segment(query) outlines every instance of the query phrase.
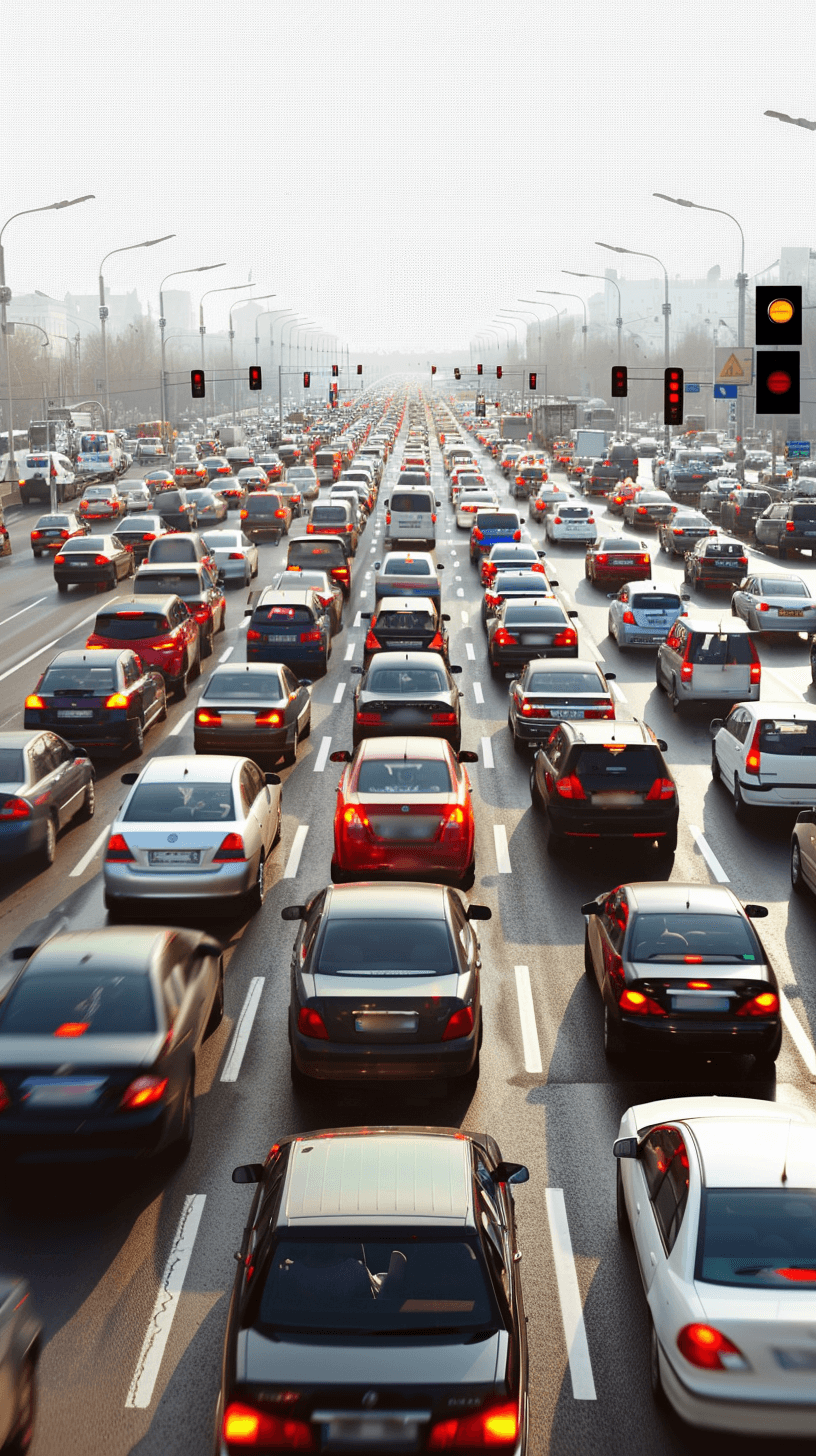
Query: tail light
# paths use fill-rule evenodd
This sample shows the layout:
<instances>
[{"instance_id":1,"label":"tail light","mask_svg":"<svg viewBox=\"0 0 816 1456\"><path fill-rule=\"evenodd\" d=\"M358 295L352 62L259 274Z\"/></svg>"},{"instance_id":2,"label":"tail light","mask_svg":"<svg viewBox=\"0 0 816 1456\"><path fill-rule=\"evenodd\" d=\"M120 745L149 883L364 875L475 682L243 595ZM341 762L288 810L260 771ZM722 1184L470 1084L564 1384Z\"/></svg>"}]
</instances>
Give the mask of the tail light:
<instances>
[{"instance_id":1,"label":"tail light","mask_svg":"<svg viewBox=\"0 0 816 1456\"><path fill-rule=\"evenodd\" d=\"M298 1029L303 1035L315 1039L328 1040L329 1036L322 1017L314 1007L301 1007L298 1016Z\"/></svg>"},{"instance_id":2,"label":"tail light","mask_svg":"<svg viewBox=\"0 0 816 1456\"><path fill-rule=\"evenodd\" d=\"M261 638L261 633L254 629L248 629L247 634L247 641L259 641Z\"/></svg>"},{"instance_id":3,"label":"tail light","mask_svg":"<svg viewBox=\"0 0 816 1456\"><path fill-rule=\"evenodd\" d=\"M374 632L373 627L370 627L367 633L365 641L365 650L370 651L381 650L381 644Z\"/></svg>"},{"instance_id":4,"label":"tail light","mask_svg":"<svg viewBox=\"0 0 816 1456\"><path fill-rule=\"evenodd\" d=\"M501 646L518 645L518 639L508 632L503 628L499 628L494 635L494 645Z\"/></svg>"},{"instance_id":5,"label":"tail light","mask_svg":"<svg viewBox=\"0 0 816 1456\"><path fill-rule=\"evenodd\" d=\"M795 528L795 523L790 521L786 523L786 532L794 532Z\"/></svg>"},{"instance_id":6,"label":"tail light","mask_svg":"<svg viewBox=\"0 0 816 1456\"><path fill-rule=\"evenodd\" d=\"M57 472L56 468L55 468L52 463L50 471L50 479L57 479Z\"/></svg>"},{"instance_id":7,"label":"tail light","mask_svg":"<svg viewBox=\"0 0 816 1456\"><path fill-rule=\"evenodd\" d=\"M444 646L444 642L441 632L437 632L429 644L429 650L438 652L443 650Z\"/></svg>"},{"instance_id":8,"label":"tail light","mask_svg":"<svg viewBox=\"0 0 816 1456\"><path fill-rule=\"evenodd\" d=\"M246 519L248 515L248 511L243 507L240 511L240 519ZM309 528L307 526L307 531Z\"/></svg>"},{"instance_id":9,"label":"tail light","mask_svg":"<svg viewBox=\"0 0 816 1456\"><path fill-rule=\"evenodd\" d=\"M4 1083L0 1080L0 1112L6 1110L11 1104L11 1097Z\"/></svg>"},{"instance_id":10,"label":"tail light","mask_svg":"<svg viewBox=\"0 0 816 1456\"><path fill-rule=\"evenodd\" d=\"M642 505L636 508L638 514L647 515L647 507Z\"/></svg>"},{"instance_id":11,"label":"tail light","mask_svg":"<svg viewBox=\"0 0 816 1456\"><path fill-rule=\"evenodd\" d=\"M125 839L121 834L116 833L111 835L107 846L105 858L107 862L126 862L133 861L134 856L129 848Z\"/></svg>"},{"instance_id":12,"label":"tail light","mask_svg":"<svg viewBox=\"0 0 816 1456\"><path fill-rule=\"evenodd\" d=\"M386 525L391 525L391 514L388 510L385 515L385 521Z\"/></svg>"},{"instance_id":13,"label":"tail light","mask_svg":"<svg viewBox=\"0 0 816 1456\"><path fill-rule=\"evenodd\" d=\"M55 564L64 564L66 559L65 555L59 552L54 559Z\"/></svg>"},{"instance_id":14,"label":"tail light","mask_svg":"<svg viewBox=\"0 0 816 1456\"><path fill-rule=\"evenodd\" d=\"M520 485L524 485L524 477L520 475L516 477L515 483Z\"/></svg>"},{"instance_id":15,"label":"tail light","mask_svg":"<svg viewBox=\"0 0 816 1456\"><path fill-rule=\"evenodd\" d=\"M239 861L244 861L246 858L244 842L240 834L231 831L223 840L213 857L213 863Z\"/></svg>"},{"instance_id":16,"label":"tail light","mask_svg":"<svg viewBox=\"0 0 816 1456\"><path fill-rule=\"evenodd\" d=\"M43 699L38 694L30 694L25 701L25 709L44 709L46 705Z\"/></svg>"},{"instance_id":17,"label":"tail light","mask_svg":"<svg viewBox=\"0 0 816 1456\"><path fill-rule=\"evenodd\" d=\"M438 1423L431 1428L428 1440L428 1448L432 1450L487 1447L491 1448L510 1447L516 1442L518 1434L518 1419L516 1407L512 1405L491 1408L463 1418L454 1418Z\"/></svg>"},{"instance_id":18,"label":"tail light","mask_svg":"<svg viewBox=\"0 0 816 1456\"><path fill-rule=\"evenodd\" d=\"M143 533L142 540L147 542L152 541L156 539L156 533Z\"/></svg>"},{"instance_id":19,"label":"tail light","mask_svg":"<svg viewBox=\"0 0 816 1456\"><path fill-rule=\"evenodd\" d=\"M695 1323L684 1326L677 1335L677 1346L684 1358L691 1364L699 1368L718 1370L745 1371L748 1367L748 1363L738 1348L717 1329L708 1325Z\"/></svg>"},{"instance_id":20,"label":"tail light","mask_svg":"<svg viewBox=\"0 0 816 1456\"><path fill-rule=\"evenodd\" d=\"M117 692L109 696L104 703L104 707L108 709L127 709L129 701L129 695Z\"/></svg>"},{"instance_id":21,"label":"tail light","mask_svg":"<svg viewBox=\"0 0 816 1456\"><path fill-rule=\"evenodd\" d=\"M469 1035L473 1031L474 1021L472 1009L469 1005L456 1010L450 1017L442 1036L443 1042Z\"/></svg>"},{"instance_id":22,"label":"tail light","mask_svg":"<svg viewBox=\"0 0 816 1456\"><path fill-rule=\"evenodd\" d=\"M577 634L574 628L567 628L557 633L553 639L553 646L557 647L562 646L572 646L577 644Z\"/></svg>"},{"instance_id":23,"label":"tail light","mask_svg":"<svg viewBox=\"0 0 816 1456\"><path fill-rule=\"evenodd\" d=\"M206 709L200 708L196 711L195 718L196 725L205 726L221 726L222 720L221 714L217 712L211 712Z\"/></svg>"},{"instance_id":24,"label":"tail light","mask_svg":"<svg viewBox=\"0 0 816 1456\"><path fill-rule=\"evenodd\" d=\"M382 715L378 712L362 711L356 715L356 723L368 726L381 723L382 719Z\"/></svg>"},{"instance_id":25,"label":"tail light","mask_svg":"<svg viewBox=\"0 0 816 1456\"><path fill-rule=\"evenodd\" d=\"M606 700L601 700L593 706L585 710L584 717L587 719L614 719L615 715L614 705L610 702Z\"/></svg>"},{"instance_id":26,"label":"tail light","mask_svg":"<svg viewBox=\"0 0 816 1456\"><path fill-rule=\"evenodd\" d=\"M0 822L17 822L29 819L32 812L31 807L26 800L18 797L9 797L0 807Z\"/></svg>"},{"instance_id":27,"label":"tail light","mask_svg":"<svg viewBox=\"0 0 816 1456\"><path fill-rule=\"evenodd\" d=\"M456 721L456 713L450 710L432 713L431 718L432 725L455 725Z\"/></svg>"},{"instance_id":28,"label":"tail light","mask_svg":"<svg viewBox=\"0 0 816 1456\"><path fill-rule=\"evenodd\" d=\"M207 604L199 604L191 609L188 605L188 612L195 617L195 620L200 623L205 623L211 618L211 610Z\"/></svg>"},{"instance_id":29,"label":"tail light","mask_svg":"<svg viewBox=\"0 0 816 1456\"><path fill-rule=\"evenodd\" d=\"M666 1011L655 1000L644 993L636 990L627 988L620 994L619 1005L622 1011L644 1015L663 1016L667 1015Z\"/></svg>"},{"instance_id":30,"label":"tail light","mask_svg":"<svg viewBox=\"0 0 816 1456\"><path fill-rule=\"evenodd\" d=\"M751 663L749 677L750 684L758 684L761 679L761 663L757 660Z\"/></svg>"},{"instance_id":31,"label":"tail light","mask_svg":"<svg viewBox=\"0 0 816 1456\"><path fill-rule=\"evenodd\" d=\"M283 518L286 516L286 510L282 508L278 508L280 509L276 509L275 514L276 517Z\"/></svg>"},{"instance_id":32,"label":"tail light","mask_svg":"<svg viewBox=\"0 0 816 1456\"><path fill-rule=\"evenodd\" d=\"M322 642L322 635L318 628L304 633L300 633L299 639L301 644L318 643Z\"/></svg>"},{"instance_id":33,"label":"tail light","mask_svg":"<svg viewBox=\"0 0 816 1456\"><path fill-rule=\"evenodd\" d=\"M254 1448L263 1449L315 1450L314 1440L310 1426L307 1422L256 1410L239 1402L232 1402L226 1409L222 1425L223 1436L229 1450Z\"/></svg>"},{"instance_id":34,"label":"tail light","mask_svg":"<svg viewBox=\"0 0 816 1456\"><path fill-rule=\"evenodd\" d=\"M350 572L348 567L336 567L331 569L331 573L332 577L346 581L350 581Z\"/></svg>"},{"instance_id":35,"label":"tail light","mask_svg":"<svg viewBox=\"0 0 816 1456\"><path fill-rule=\"evenodd\" d=\"M154 1104L162 1099L168 1085L168 1079L147 1075L136 1078L127 1089L122 1098L119 1109L133 1110Z\"/></svg>"},{"instance_id":36,"label":"tail light","mask_svg":"<svg viewBox=\"0 0 816 1456\"><path fill-rule=\"evenodd\" d=\"M562 524L563 522L562 518L560 516L556 516L554 519L553 524Z\"/></svg>"},{"instance_id":37,"label":"tail light","mask_svg":"<svg viewBox=\"0 0 816 1456\"><path fill-rule=\"evenodd\" d=\"M675 786L672 780L661 778L656 778L645 797L647 801L665 801L675 798Z\"/></svg>"},{"instance_id":38,"label":"tail light","mask_svg":"<svg viewBox=\"0 0 816 1456\"><path fill-rule=\"evenodd\" d=\"M94 564L98 566L105 565L109 564L109 559L105 556L100 554L95 556L94 560Z\"/></svg>"},{"instance_id":39,"label":"tail light","mask_svg":"<svg viewBox=\"0 0 816 1456\"><path fill-rule=\"evenodd\" d=\"M485 603L489 606L495 607L500 605L502 601L502 596L494 593L486 592L485 597Z\"/></svg>"},{"instance_id":40,"label":"tail light","mask_svg":"<svg viewBox=\"0 0 816 1456\"><path fill-rule=\"evenodd\" d=\"M243 552L231 552L228 556L227 560L243 560Z\"/></svg>"},{"instance_id":41,"label":"tail light","mask_svg":"<svg viewBox=\"0 0 816 1456\"><path fill-rule=\"evenodd\" d=\"M623 614L622 621L628 625L636 625L635 617L632 611L627 609Z\"/></svg>"},{"instance_id":42,"label":"tail light","mask_svg":"<svg viewBox=\"0 0 816 1456\"><path fill-rule=\"evenodd\" d=\"M283 720L282 715L276 711L272 710L265 713L257 713L255 721L257 726L280 726Z\"/></svg>"},{"instance_id":43,"label":"tail light","mask_svg":"<svg viewBox=\"0 0 816 1456\"><path fill-rule=\"evenodd\" d=\"M754 775L759 776L761 768L760 737L760 725L757 723L750 747L746 756L745 767L745 771Z\"/></svg>"},{"instance_id":44,"label":"tail light","mask_svg":"<svg viewBox=\"0 0 816 1456\"><path fill-rule=\"evenodd\" d=\"M31 535L32 540L41 538L42 533L38 530L32 530ZM59 533L62 535L68 533Z\"/></svg>"},{"instance_id":45,"label":"tail light","mask_svg":"<svg viewBox=\"0 0 816 1456\"><path fill-rule=\"evenodd\" d=\"M575 773L555 780L555 787L559 795L563 798L573 800L585 800L586 796L583 786Z\"/></svg>"},{"instance_id":46,"label":"tail light","mask_svg":"<svg viewBox=\"0 0 816 1456\"><path fill-rule=\"evenodd\" d=\"M689 662L683 662L681 666L681 682L690 683L693 678L694 665Z\"/></svg>"},{"instance_id":47,"label":"tail light","mask_svg":"<svg viewBox=\"0 0 816 1456\"><path fill-rule=\"evenodd\" d=\"M647 554L641 554L639 557L639 563L643 565L650 565L650 556ZM747 561L746 564L747 567Z\"/></svg>"},{"instance_id":48,"label":"tail light","mask_svg":"<svg viewBox=\"0 0 816 1456\"><path fill-rule=\"evenodd\" d=\"M62 529L59 534L61 539L65 540L69 538L71 533L66 529Z\"/></svg>"},{"instance_id":49,"label":"tail light","mask_svg":"<svg viewBox=\"0 0 816 1456\"><path fill-rule=\"evenodd\" d=\"M756 995L741 1008L737 1011L737 1016L751 1018L777 1015L779 1011L779 999L775 992L767 991Z\"/></svg>"},{"instance_id":50,"label":"tail light","mask_svg":"<svg viewBox=\"0 0 816 1456\"><path fill-rule=\"evenodd\" d=\"M595 556L595 561L596 565L605 566L608 562L608 555L605 553L600 553Z\"/></svg>"}]
</instances>

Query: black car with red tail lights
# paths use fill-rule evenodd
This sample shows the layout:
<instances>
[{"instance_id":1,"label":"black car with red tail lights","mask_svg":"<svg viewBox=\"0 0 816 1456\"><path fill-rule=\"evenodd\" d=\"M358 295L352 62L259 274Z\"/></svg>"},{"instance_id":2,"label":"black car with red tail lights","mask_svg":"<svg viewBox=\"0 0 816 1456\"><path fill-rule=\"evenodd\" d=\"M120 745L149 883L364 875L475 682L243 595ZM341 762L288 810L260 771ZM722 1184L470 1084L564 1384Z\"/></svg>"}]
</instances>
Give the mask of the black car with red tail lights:
<instances>
[{"instance_id":1,"label":"black car with red tail lights","mask_svg":"<svg viewBox=\"0 0 816 1456\"><path fill-rule=\"evenodd\" d=\"M70 734L71 741L87 749L98 748L142 752L146 730L155 722L162 722L167 715L165 682L160 672L145 669L140 657L132 650L68 650L58 654L41 675L34 691L25 698L24 725L26 729L48 728L60 734Z\"/></svg>"},{"instance_id":2,"label":"black car with red tail lights","mask_svg":"<svg viewBox=\"0 0 816 1456\"><path fill-rule=\"evenodd\" d=\"M453 1127L373 1126L289 1136L273 1146L264 1162L235 1168L232 1181L257 1186L240 1247L228 1320L215 1434L215 1456L234 1456L243 1451L375 1452L492 1451L521 1456L528 1452L528 1351L512 1185L528 1181L526 1167L504 1161L495 1140L487 1133L464 1133Z\"/></svg>"},{"instance_id":3,"label":"black car with red tail lights","mask_svg":"<svg viewBox=\"0 0 816 1456\"><path fill-rule=\"evenodd\" d=\"M566 610L552 595L517 599L510 597L502 602L487 622L488 658L491 673L498 674L508 669L518 669L535 657L563 657L576 658L578 654L578 635L572 619L578 615L576 610Z\"/></svg>"},{"instance_id":4,"label":"black car with red tail lights","mask_svg":"<svg viewBox=\"0 0 816 1456\"><path fill-rule=\"evenodd\" d=\"M353 665L349 671L362 677L354 692L352 740L355 748L365 737L427 734L445 738L457 752L461 745L461 695L451 676L462 672L461 665L449 665L441 654L424 650L376 652L365 669Z\"/></svg>"},{"instance_id":5,"label":"black car with red tail lights","mask_svg":"<svg viewBox=\"0 0 816 1456\"><path fill-rule=\"evenodd\" d=\"M445 624L450 620L449 615L441 613L437 602L430 598L416 597L386 597L376 602L373 613L361 613L362 620L369 623L364 645L364 662L366 667L375 653L400 649L410 651L425 650L440 654L448 660L448 632Z\"/></svg>"},{"instance_id":6,"label":"black car with red tail lights","mask_svg":"<svg viewBox=\"0 0 816 1456\"><path fill-rule=\"evenodd\" d=\"M559 721L570 719L585 720L610 720L615 718L615 701L608 683L617 676L613 673L604 674L593 659L574 659L565 665L554 659L539 658L529 662L518 678L510 683L508 725L516 752L539 743L550 736Z\"/></svg>"},{"instance_id":7,"label":"black car with red tail lights","mask_svg":"<svg viewBox=\"0 0 816 1456\"><path fill-rule=\"evenodd\" d=\"M604 1050L611 1060L630 1052L677 1050L704 1055L750 1053L766 1068L779 1054L782 1032L779 987L772 965L751 921L768 915L763 905L742 904L727 886L655 882L626 884L580 907L586 921L584 952L585 971L598 982L604 1005Z\"/></svg>"}]
</instances>

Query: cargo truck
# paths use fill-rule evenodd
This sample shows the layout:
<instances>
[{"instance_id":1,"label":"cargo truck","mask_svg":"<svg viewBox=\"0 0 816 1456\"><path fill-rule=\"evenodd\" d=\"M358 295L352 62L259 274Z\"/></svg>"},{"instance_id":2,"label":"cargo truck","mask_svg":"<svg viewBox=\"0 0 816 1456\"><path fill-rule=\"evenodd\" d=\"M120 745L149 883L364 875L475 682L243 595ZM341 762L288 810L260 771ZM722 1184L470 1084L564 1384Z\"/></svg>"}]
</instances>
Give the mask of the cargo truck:
<instances>
[{"instance_id":1,"label":"cargo truck","mask_svg":"<svg viewBox=\"0 0 816 1456\"><path fill-rule=\"evenodd\" d=\"M525 415L506 415L501 417L500 426L500 435L503 440L526 442L530 427L530 423Z\"/></svg>"}]
</instances>

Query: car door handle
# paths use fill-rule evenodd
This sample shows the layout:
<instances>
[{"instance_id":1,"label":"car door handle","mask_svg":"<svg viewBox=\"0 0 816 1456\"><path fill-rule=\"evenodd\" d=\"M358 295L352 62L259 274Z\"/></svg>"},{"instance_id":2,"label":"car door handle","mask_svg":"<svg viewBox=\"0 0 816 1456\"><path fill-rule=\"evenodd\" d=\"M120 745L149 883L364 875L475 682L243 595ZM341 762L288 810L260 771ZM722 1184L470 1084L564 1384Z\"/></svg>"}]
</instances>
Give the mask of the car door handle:
<instances>
[{"instance_id":1,"label":"car door handle","mask_svg":"<svg viewBox=\"0 0 816 1456\"><path fill-rule=\"evenodd\" d=\"M656 1267L658 1262L656 1256L653 1251L650 1251L650 1262L653 1267Z\"/></svg>"},{"instance_id":2,"label":"car door handle","mask_svg":"<svg viewBox=\"0 0 816 1456\"><path fill-rule=\"evenodd\" d=\"M518 1263L522 1258L522 1251L516 1250L513 1255L513 1262Z\"/></svg>"}]
</instances>

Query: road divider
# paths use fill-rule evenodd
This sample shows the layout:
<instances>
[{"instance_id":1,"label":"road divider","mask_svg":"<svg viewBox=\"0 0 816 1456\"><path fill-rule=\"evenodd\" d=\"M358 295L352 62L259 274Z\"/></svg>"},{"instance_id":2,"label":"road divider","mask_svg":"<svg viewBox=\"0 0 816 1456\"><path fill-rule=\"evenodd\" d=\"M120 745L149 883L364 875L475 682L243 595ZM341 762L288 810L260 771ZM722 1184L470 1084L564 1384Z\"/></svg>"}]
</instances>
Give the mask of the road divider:
<instances>
[{"instance_id":1,"label":"road divider","mask_svg":"<svg viewBox=\"0 0 816 1456\"><path fill-rule=\"evenodd\" d=\"M169 1252L144 1340L125 1403L125 1409L147 1409L151 1403L162 1360L178 1306L206 1200L205 1194L193 1194L186 1196L176 1233Z\"/></svg>"},{"instance_id":2,"label":"road divider","mask_svg":"<svg viewBox=\"0 0 816 1456\"><path fill-rule=\"evenodd\" d=\"M265 977L253 977L237 1022L228 1054L221 1076L221 1081L234 1083L238 1077L264 986Z\"/></svg>"},{"instance_id":3,"label":"road divider","mask_svg":"<svg viewBox=\"0 0 816 1456\"><path fill-rule=\"evenodd\" d=\"M545 1196L566 1347L574 1400L596 1400L596 1394L581 1300L572 1248L563 1189L547 1188Z\"/></svg>"}]
</instances>

